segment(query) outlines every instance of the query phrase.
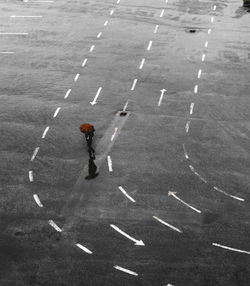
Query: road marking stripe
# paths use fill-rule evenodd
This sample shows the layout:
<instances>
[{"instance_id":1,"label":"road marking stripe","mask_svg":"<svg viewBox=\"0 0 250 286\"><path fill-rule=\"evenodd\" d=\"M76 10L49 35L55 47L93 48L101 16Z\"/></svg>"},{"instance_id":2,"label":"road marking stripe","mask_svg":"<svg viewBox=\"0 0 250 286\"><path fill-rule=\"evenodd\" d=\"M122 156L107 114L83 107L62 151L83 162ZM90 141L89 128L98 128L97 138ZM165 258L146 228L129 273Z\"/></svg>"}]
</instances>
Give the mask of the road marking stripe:
<instances>
[{"instance_id":1,"label":"road marking stripe","mask_svg":"<svg viewBox=\"0 0 250 286\"><path fill-rule=\"evenodd\" d=\"M38 151L39 151L40 147L39 147L35 148L35 149L31 158L31 161L33 161L37 155Z\"/></svg>"},{"instance_id":2,"label":"road marking stripe","mask_svg":"<svg viewBox=\"0 0 250 286\"><path fill-rule=\"evenodd\" d=\"M134 276L138 276L138 273L135 272L124 268L116 265L116 266L113 267L118 270L126 273Z\"/></svg>"},{"instance_id":3,"label":"road marking stripe","mask_svg":"<svg viewBox=\"0 0 250 286\"><path fill-rule=\"evenodd\" d=\"M25 36L29 34L27 33L21 33L7 32L0 32L0 35L25 35Z\"/></svg>"},{"instance_id":4,"label":"road marking stripe","mask_svg":"<svg viewBox=\"0 0 250 286\"><path fill-rule=\"evenodd\" d=\"M40 200L37 194L33 194L33 197L35 201L39 207L43 207L43 205Z\"/></svg>"},{"instance_id":5,"label":"road marking stripe","mask_svg":"<svg viewBox=\"0 0 250 286\"><path fill-rule=\"evenodd\" d=\"M138 80L136 79L134 79L131 89L131 91L134 91L136 85Z\"/></svg>"},{"instance_id":6,"label":"road marking stripe","mask_svg":"<svg viewBox=\"0 0 250 286\"><path fill-rule=\"evenodd\" d=\"M110 12L111 17L112 16L114 12L113 8Z\"/></svg>"},{"instance_id":7,"label":"road marking stripe","mask_svg":"<svg viewBox=\"0 0 250 286\"><path fill-rule=\"evenodd\" d=\"M206 41L204 46L207 47L208 47L208 41Z\"/></svg>"},{"instance_id":8,"label":"road marking stripe","mask_svg":"<svg viewBox=\"0 0 250 286\"><path fill-rule=\"evenodd\" d=\"M195 95L198 91L198 85L195 85L194 90Z\"/></svg>"},{"instance_id":9,"label":"road marking stripe","mask_svg":"<svg viewBox=\"0 0 250 286\"><path fill-rule=\"evenodd\" d=\"M92 45L89 51L89 52L93 52L93 51L95 47L95 45Z\"/></svg>"},{"instance_id":10,"label":"road marking stripe","mask_svg":"<svg viewBox=\"0 0 250 286\"><path fill-rule=\"evenodd\" d=\"M208 29L208 34L211 34L211 29Z\"/></svg>"},{"instance_id":11,"label":"road marking stripe","mask_svg":"<svg viewBox=\"0 0 250 286\"><path fill-rule=\"evenodd\" d=\"M198 78L200 78L202 73L202 71L203 70L199 69L198 74Z\"/></svg>"},{"instance_id":12,"label":"road marking stripe","mask_svg":"<svg viewBox=\"0 0 250 286\"><path fill-rule=\"evenodd\" d=\"M31 15L27 16L29 15L26 16L18 15L13 15L9 17L14 18L41 18L44 16L36 16L34 15L35 16Z\"/></svg>"},{"instance_id":13,"label":"road marking stripe","mask_svg":"<svg viewBox=\"0 0 250 286\"><path fill-rule=\"evenodd\" d=\"M117 0L117 4L121 3L120 2L120 0Z\"/></svg>"},{"instance_id":14,"label":"road marking stripe","mask_svg":"<svg viewBox=\"0 0 250 286\"><path fill-rule=\"evenodd\" d=\"M183 204L187 206L189 208L193 210L198 213L201 213L201 211L195 208L178 197L175 192L168 192L168 196L172 196Z\"/></svg>"},{"instance_id":15,"label":"road marking stripe","mask_svg":"<svg viewBox=\"0 0 250 286\"><path fill-rule=\"evenodd\" d=\"M233 251L241 253L248 254L249 256L250 252L250 251L246 251L234 248L233 248L226 246L216 243L212 243L212 245L218 247Z\"/></svg>"},{"instance_id":16,"label":"road marking stripe","mask_svg":"<svg viewBox=\"0 0 250 286\"><path fill-rule=\"evenodd\" d=\"M78 243L74 245L76 245L76 246L85 252L89 254L92 254L93 252L89 250L89 249Z\"/></svg>"},{"instance_id":17,"label":"road marking stripe","mask_svg":"<svg viewBox=\"0 0 250 286\"><path fill-rule=\"evenodd\" d=\"M214 5L213 10L215 11L217 7L215 6L217 5Z\"/></svg>"},{"instance_id":18,"label":"road marking stripe","mask_svg":"<svg viewBox=\"0 0 250 286\"><path fill-rule=\"evenodd\" d=\"M225 195L237 200L241 201L245 201L245 199L232 195L231 195L228 193L215 186L216 187L213 187L214 190L224 194Z\"/></svg>"},{"instance_id":19,"label":"road marking stripe","mask_svg":"<svg viewBox=\"0 0 250 286\"><path fill-rule=\"evenodd\" d=\"M211 19L211 23L215 22L214 21L214 17L212 15Z\"/></svg>"},{"instance_id":20,"label":"road marking stripe","mask_svg":"<svg viewBox=\"0 0 250 286\"><path fill-rule=\"evenodd\" d=\"M147 49L149 52L151 50L152 44L154 42L150 41L149 42Z\"/></svg>"},{"instance_id":21,"label":"road marking stripe","mask_svg":"<svg viewBox=\"0 0 250 286\"><path fill-rule=\"evenodd\" d=\"M58 107L55 112L53 116L55 118L58 114L61 108L62 107Z\"/></svg>"},{"instance_id":22,"label":"road marking stripe","mask_svg":"<svg viewBox=\"0 0 250 286\"><path fill-rule=\"evenodd\" d=\"M162 89L161 92L161 94L158 102L158 106L160 106L162 102L163 97L165 93L167 90L166 89Z\"/></svg>"},{"instance_id":23,"label":"road marking stripe","mask_svg":"<svg viewBox=\"0 0 250 286\"><path fill-rule=\"evenodd\" d=\"M206 61L205 60L206 55L204 53L202 56L202 62Z\"/></svg>"},{"instance_id":24,"label":"road marking stripe","mask_svg":"<svg viewBox=\"0 0 250 286\"><path fill-rule=\"evenodd\" d=\"M165 10L163 8L160 15L160 17L163 17Z\"/></svg>"},{"instance_id":25,"label":"road marking stripe","mask_svg":"<svg viewBox=\"0 0 250 286\"><path fill-rule=\"evenodd\" d=\"M102 34L102 32L99 32L98 36L97 34L97 38L100 38Z\"/></svg>"},{"instance_id":26,"label":"road marking stripe","mask_svg":"<svg viewBox=\"0 0 250 286\"><path fill-rule=\"evenodd\" d=\"M120 186L118 187L121 192L131 201L134 203L137 202L129 195L128 194L124 189L122 186Z\"/></svg>"},{"instance_id":27,"label":"road marking stripe","mask_svg":"<svg viewBox=\"0 0 250 286\"><path fill-rule=\"evenodd\" d=\"M62 229L59 227L57 225L53 220L49 220L48 222L50 226L51 225L57 232L62 232Z\"/></svg>"},{"instance_id":28,"label":"road marking stripe","mask_svg":"<svg viewBox=\"0 0 250 286\"><path fill-rule=\"evenodd\" d=\"M192 115L193 114L194 104L195 103L191 103L190 106L190 115Z\"/></svg>"},{"instance_id":29,"label":"road marking stripe","mask_svg":"<svg viewBox=\"0 0 250 286\"><path fill-rule=\"evenodd\" d=\"M154 30L154 34L156 34L158 32L159 26L160 25L156 25Z\"/></svg>"},{"instance_id":30,"label":"road marking stripe","mask_svg":"<svg viewBox=\"0 0 250 286\"><path fill-rule=\"evenodd\" d=\"M0 54L14 54L16 52L3 51L1 51Z\"/></svg>"},{"instance_id":31,"label":"road marking stripe","mask_svg":"<svg viewBox=\"0 0 250 286\"><path fill-rule=\"evenodd\" d=\"M184 144L183 145L184 155L186 159L189 159L189 156Z\"/></svg>"},{"instance_id":32,"label":"road marking stripe","mask_svg":"<svg viewBox=\"0 0 250 286\"><path fill-rule=\"evenodd\" d=\"M107 156L108 163L109 171L109 172L113 172L112 163L111 157L109 156Z\"/></svg>"},{"instance_id":33,"label":"road marking stripe","mask_svg":"<svg viewBox=\"0 0 250 286\"><path fill-rule=\"evenodd\" d=\"M115 130L111 138L111 141L113 141L115 137L118 130L118 128L115 128Z\"/></svg>"},{"instance_id":34,"label":"road marking stripe","mask_svg":"<svg viewBox=\"0 0 250 286\"><path fill-rule=\"evenodd\" d=\"M108 21L105 21L104 26L107 26L108 25Z\"/></svg>"},{"instance_id":35,"label":"road marking stripe","mask_svg":"<svg viewBox=\"0 0 250 286\"><path fill-rule=\"evenodd\" d=\"M127 101L123 108L123 111L126 111L128 105L128 101Z\"/></svg>"},{"instance_id":36,"label":"road marking stripe","mask_svg":"<svg viewBox=\"0 0 250 286\"><path fill-rule=\"evenodd\" d=\"M145 58L143 58L139 67L139 69L142 69L144 65L145 61Z\"/></svg>"},{"instance_id":37,"label":"road marking stripe","mask_svg":"<svg viewBox=\"0 0 250 286\"><path fill-rule=\"evenodd\" d=\"M64 99L68 98L69 94L71 93L71 89L68 89L68 90L65 95L64 98Z\"/></svg>"},{"instance_id":38,"label":"road marking stripe","mask_svg":"<svg viewBox=\"0 0 250 286\"><path fill-rule=\"evenodd\" d=\"M176 231L180 233L181 233L183 232L179 229L166 222L155 216L152 217L161 223Z\"/></svg>"},{"instance_id":39,"label":"road marking stripe","mask_svg":"<svg viewBox=\"0 0 250 286\"><path fill-rule=\"evenodd\" d=\"M207 183L207 180L205 179L197 172L196 171L192 165L189 165L190 170L197 176L200 178L198 179L200 179L205 183Z\"/></svg>"},{"instance_id":40,"label":"road marking stripe","mask_svg":"<svg viewBox=\"0 0 250 286\"><path fill-rule=\"evenodd\" d=\"M89 59L85 58L82 64L82 66L83 68L86 64L88 60Z\"/></svg>"},{"instance_id":41,"label":"road marking stripe","mask_svg":"<svg viewBox=\"0 0 250 286\"><path fill-rule=\"evenodd\" d=\"M185 126L186 133L190 132L189 131L190 123L190 121L187 121L186 125Z\"/></svg>"},{"instance_id":42,"label":"road marking stripe","mask_svg":"<svg viewBox=\"0 0 250 286\"><path fill-rule=\"evenodd\" d=\"M99 87L95 97L93 101L89 103L91 103L91 105L95 105L97 102L97 100L102 90L102 87Z\"/></svg>"},{"instance_id":43,"label":"road marking stripe","mask_svg":"<svg viewBox=\"0 0 250 286\"><path fill-rule=\"evenodd\" d=\"M75 83L78 79L80 75L81 74L77 73L74 79L74 81Z\"/></svg>"},{"instance_id":44,"label":"road marking stripe","mask_svg":"<svg viewBox=\"0 0 250 286\"><path fill-rule=\"evenodd\" d=\"M33 182L33 171L31 169L29 172L29 178L30 182Z\"/></svg>"},{"instance_id":45,"label":"road marking stripe","mask_svg":"<svg viewBox=\"0 0 250 286\"><path fill-rule=\"evenodd\" d=\"M42 137L43 140L46 136L46 135L50 128L51 127L47 126L44 131Z\"/></svg>"}]
</instances>

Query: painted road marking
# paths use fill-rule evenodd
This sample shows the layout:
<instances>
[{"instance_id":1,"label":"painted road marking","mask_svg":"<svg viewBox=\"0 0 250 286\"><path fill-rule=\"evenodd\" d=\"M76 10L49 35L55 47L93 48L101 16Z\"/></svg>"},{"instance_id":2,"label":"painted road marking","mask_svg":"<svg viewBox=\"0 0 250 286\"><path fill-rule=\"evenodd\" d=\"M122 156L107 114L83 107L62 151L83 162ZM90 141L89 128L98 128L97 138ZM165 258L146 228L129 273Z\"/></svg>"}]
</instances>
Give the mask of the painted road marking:
<instances>
[{"instance_id":1,"label":"painted road marking","mask_svg":"<svg viewBox=\"0 0 250 286\"><path fill-rule=\"evenodd\" d=\"M161 223L176 231L180 233L181 233L183 232L179 229L166 222L155 216L152 217Z\"/></svg>"},{"instance_id":2,"label":"painted road marking","mask_svg":"<svg viewBox=\"0 0 250 286\"><path fill-rule=\"evenodd\" d=\"M50 226L51 225L57 232L62 232L62 229L59 227L57 225L53 220L49 220L48 222Z\"/></svg>"},{"instance_id":3,"label":"painted road marking","mask_svg":"<svg viewBox=\"0 0 250 286\"><path fill-rule=\"evenodd\" d=\"M127 238L132 241L136 243L134 244L137 246L145 246L144 242L141 240L137 240L126 233L116 226L112 224L110 224L111 229L112 228Z\"/></svg>"},{"instance_id":4,"label":"painted road marking","mask_svg":"<svg viewBox=\"0 0 250 286\"><path fill-rule=\"evenodd\" d=\"M187 121L186 125L185 126L186 133L190 132L189 131L190 125L190 121Z\"/></svg>"},{"instance_id":5,"label":"painted road marking","mask_svg":"<svg viewBox=\"0 0 250 286\"><path fill-rule=\"evenodd\" d=\"M248 254L249 256L250 252L250 251L246 251L234 248L233 248L226 246L216 243L212 243L212 245L218 247L233 251L241 253Z\"/></svg>"},{"instance_id":6,"label":"painted road marking","mask_svg":"<svg viewBox=\"0 0 250 286\"><path fill-rule=\"evenodd\" d=\"M74 81L75 83L78 79L80 75L79 73L77 74L76 75L74 79Z\"/></svg>"},{"instance_id":7,"label":"painted road marking","mask_svg":"<svg viewBox=\"0 0 250 286\"><path fill-rule=\"evenodd\" d=\"M138 276L138 273L135 272L124 268L116 265L113 267L118 270L126 273L134 276Z\"/></svg>"},{"instance_id":8,"label":"painted road marking","mask_svg":"<svg viewBox=\"0 0 250 286\"><path fill-rule=\"evenodd\" d=\"M68 89L68 90L65 95L64 98L64 99L68 98L69 94L71 93L71 89Z\"/></svg>"},{"instance_id":9,"label":"painted road marking","mask_svg":"<svg viewBox=\"0 0 250 286\"><path fill-rule=\"evenodd\" d=\"M109 172L113 172L112 165L112 161L110 156L107 156L107 157L108 162Z\"/></svg>"},{"instance_id":10,"label":"painted road marking","mask_svg":"<svg viewBox=\"0 0 250 286\"><path fill-rule=\"evenodd\" d=\"M214 21L214 17L212 15L211 19L211 23L215 22Z\"/></svg>"},{"instance_id":11,"label":"painted road marking","mask_svg":"<svg viewBox=\"0 0 250 286\"><path fill-rule=\"evenodd\" d=\"M76 246L85 252L89 254L92 254L93 252L89 250L89 249L78 243L74 245L76 245Z\"/></svg>"},{"instance_id":12,"label":"painted road marking","mask_svg":"<svg viewBox=\"0 0 250 286\"><path fill-rule=\"evenodd\" d=\"M46 136L46 135L50 128L51 127L47 126L44 131L42 137L43 140Z\"/></svg>"},{"instance_id":13,"label":"painted road marking","mask_svg":"<svg viewBox=\"0 0 250 286\"><path fill-rule=\"evenodd\" d=\"M88 60L89 59L85 58L82 64L82 66L83 68L86 64Z\"/></svg>"},{"instance_id":14,"label":"painted road marking","mask_svg":"<svg viewBox=\"0 0 250 286\"><path fill-rule=\"evenodd\" d=\"M124 189L122 186L120 186L118 187L121 192L131 201L134 203L136 202L132 197L128 195L128 194Z\"/></svg>"},{"instance_id":15,"label":"painted road marking","mask_svg":"<svg viewBox=\"0 0 250 286\"><path fill-rule=\"evenodd\" d=\"M211 29L208 29L208 34L211 34Z\"/></svg>"},{"instance_id":16,"label":"painted road marking","mask_svg":"<svg viewBox=\"0 0 250 286\"><path fill-rule=\"evenodd\" d=\"M58 107L55 112L53 116L55 118L58 114L61 108L62 107Z\"/></svg>"},{"instance_id":17,"label":"painted road marking","mask_svg":"<svg viewBox=\"0 0 250 286\"><path fill-rule=\"evenodd\" d=\"M194 104L195 103L191 103L190 106L190 115L192 115L193 114Z\"/></svg>"},{"instance_id":18,"label":"painted road marking","mask_svg":"<svg viewBox=\"0 0 250 286\"><path fill-rule=\"evenodd\" d=\"M102 90L102 87L99 87L99 88L93 101L89 103L91 103L91 105L95 105L97 103L97 99L99 96Z\"/></svg>"},{"instance_id":19,"label":"painted road marking","mask_svg":"<svg viewBox=\"0 0 250 286\"><path fill-rule=\"evenodd\" d=\"M30 0L29 2L37 3L54 3L54 1L52 0ZM27 2L28 2L28 1L29 0L24 1Z\"/></svg>"},{"instance_id":20,"label":"painted road marking","mask_svg":"<svg viewBox=\"0 0 250 286\"><path fill-rule=\"evenodd\" d=\"M149 42L147 49L149 52L151 50L152 44L154 42L150 41Z\"/></svg>"},{"instance_id":21,"label":"painted road marking","mask_svg":"<svg viewBox=\"0 0 250 286\"><path fill-rule=\"evenodd\" d=\"M215 6L217 5L214 5L213 10L215 11L217 7Z\"/></svg>"},{"instance_id":22,"label":"painted road marking","mask_svg":"<svg viewBox=\"0 0 250 286\"><path fill-rule=\"evenodd\" d=\"M166 89L162 89L161 92L161 94L158 102L158 106L160 106L164 95L167 90Z\"/></svg>"},{"instance_id":23,"label":"painted road marking","mask_svg":"<svg viewBox=\"0 0 250 286\"><path fill-rule=\"evenodd\" d=\"M30 182L33 182L33 171L31 169L29 172L29 178Z\"/></svg>"},{"instance_id":24,"label":"painted road marking","mask_svg":"<svg viewBox=\"0 0 250 286\"><path fill-rule=\"evenodd\" d=\"M228 193L215 186L214 188L213 186L213 190L217 191L224 194L225 195L237 200L241 201L245 201L245 199L232 195L231 195Z\"/></svg>"},{"instance_id":25,"label":"painted road marking","mask_svg":"<svg viewBox=\"0 0 250 286\"><path fill-rule=\"evenodd\" d=\"M205 179L197 172L196 171L192 165L189 165L190 170L197 176L200 178L198 179L200 179L205 183L207 183L207 180Z\"/></svg>"},{"instance_id":26,"label":"painted road marking","mask_svg":"<svg viewBox=\"0 0 250 286\"><path fill-rule=\"evenodd\" d=\"M112 16L114 12L113 8L110 12L111 17Z\"/></svg>"},{"instance_id":27,"label":"painted road marking","mask_svg":"<svg viewBox=\"0 0 250 286\"><path fill-rule=\"evenodd\" d=\"M108 25L108 21L105 21L104 26L107 26Z\"/></svg>"},{"instance_id":28,"label":"painted road marking","mask_svg":"<svg viewBox=\"0 0 250 286\"><path fill-rule=\"evenodd\" d=\"M163 17L165 10L163 8L160 15L160 17Z\"/></svg>"},{"instance_id":29,"label":"painted road marking","mask_svg":"<svg viewBox=\"0 0 250 286\"><path fill-rule=\"evenodd\" d=\"M120 0L117 0L117 4L121 3L120 2Z\"/></svg>"},{"instance_id":30,"label":"painted road marking","mask_svg":"<svg viewBox=\"0 0 250 286\"><path fill-rule=\"evenodd\" d=\"M102 34L102 32L99 32L98 36L97 34L97 38L100 38Z\"/></svg>"},{"instance_id":31,"label":"painted road marking","mask_svg":"<svg viewBox=\"0 0 250 286\"><path fill-rule=\"evenodd\" d=\"M195 85L194 90L195 95L198 91L198 85Z\"/></svg>"},{"instance_id":32,"label":"painted road marking","mask_svg":"<svg viewBox=\"0 0 250 286\"><path fill-rule=\"evenodd\" d=\"M1 51L0 54L14 54L16 52L3 51Z\"/></svg>"},{"instance_id":33,"label":"painted road marking","mask_svg":"<svg viewBox=\"0 0 250 286\"><path fill-rule=\"evenodd\" d=\"M202 72L201 68L200 70L199 68L198 75L199 80L200 79Z\"/></svg>"},{"instance_id":34,"label":"painted road marking","mask_svg":"<svg viewBox=\"0 0 250 286\"><path fill-rule=\"evenodd\" d=\"M208 47L208 41L206 41L204 46L207 47Z\"/></svg>"},{"instance_id":35,"label":"painted road marking","mask_svg":"<svg viewBox=\"0 0 250 286\"><path fill-rule=\"evenodd\" d=\"M34 194L33 197L35 201L39 207L43 207L43 205L40 200L37 194Z\"/></svg>"},{"instance_id":36,"label":"painted road marking","mask_svg":"<svg viewBox=\"0 0 250 286\"><path fill-rule=\"evenodd\" d=\"M41 18L44 16L36 16L34 15L35 16L31 15L27 16L29 15L23 16L25 15L21 16L23 15L13 15L9 17L14 18Z\"/></svg>"},{"instance_id":37,"label":"painted road marking","mask_svg":"<svg viewBox=\"0 0 250 286\"><path fill-rule=\"evenodd\" d=\"M186 159L189 159L189 156L187 151L185 147L185 144L183 144L184 155Z\"/></svg>"},{"instance_id":38,"label":"painted road marking","mask_svg":"<svg viewBox=\"0 0 250 286\"><path fill-rule=\"evenodd\" d=\"M158 32L159 26L160 25L156 25L154 30L154 34L156 34Z\"/></svg>"},{"instance_id":39,"label":"painted road marking","mask_svg":"<svg viewBox=\"0 0 250 286\"><path fill-rule=\"evenodd\" d=\"M206 55L204 53L202 56L202 62L206 61L205 60Z\"/></svg>"},{"instance_id":40,"label":"painted road marking","mask_svg":"<svg viewBox=\"0 0 250 286\"><path fill-rule=\"evenodd\" d=\"M115 137L118 130L118 128L115 128L115 130L111 138L111 141L113 141Z\"/></svg>"},{"instance_id":41,"label":"painted road marking","mask_svg":"<svg viewBox=\"0 0 250 286\"><path fill-rule=\"evenodd\" d=\"M0 35L20 35L25 36L29 34L27 33L21 33L7 32L0 32Z\"/></svg>"},{"instance_id":42,"label":"painted road marking","mask_svg":"<svg viewBox=\"0 0 250 286\"><path fill-rule=\"evenodd\" d=\"M134 79L131 89L131 91L134 91L136 85L138 80L136 79Z\"/></svg>"},{"instance_id":43,"label":"painted road marking","mask_svg":"<svg viewBox=\"0 0 250 286\"><path fill-rule=\"evenodd\" d=\"M33 154L31 158L31 161L33 161L37 155L38 151L39 151L40 147L36 147Z\"/></svg>"},{"instance_id":44,"label":"painted road marking","mask_svg":"<svg viewBox=\"0 0 250 286\"><path fill-rule=\"evenodd\" d=\"M93 52L93 51L95 47L95 45L92 45L89 51L89 52Z\"/></svg>"},{"instance_id":45,"label":"painted road marking","mask_svg":"<svg viewBox=\"0 0 250 286\"><path fill-rule=\"evenodd\" d=\"M201 211L188 204L177 196L176 193L177 192L168 192L168 196L172 196L183 204L190 208L191 209L198 213L201 213Z\"/></svg>"},{"instance_id":46,"label":"painted road marking","mask_svg":"<svg viewBox=\"0 0 250 286\"><path fill-rule=\"evenodd\" d=\"M128 105L128 101L127 101L123 108L123 111L126 111Z\"/></svg>"},{"instance_id":47,"label":"painted road marking","mask_svg":"<svg viewBox=\"0 0 250 286\"><path fill-rule=\"evenodd\" d=\"M139 69L142 69L144 65L145 61L145 58L143 58L139 67Z\"/></svg>"}]
</instances>

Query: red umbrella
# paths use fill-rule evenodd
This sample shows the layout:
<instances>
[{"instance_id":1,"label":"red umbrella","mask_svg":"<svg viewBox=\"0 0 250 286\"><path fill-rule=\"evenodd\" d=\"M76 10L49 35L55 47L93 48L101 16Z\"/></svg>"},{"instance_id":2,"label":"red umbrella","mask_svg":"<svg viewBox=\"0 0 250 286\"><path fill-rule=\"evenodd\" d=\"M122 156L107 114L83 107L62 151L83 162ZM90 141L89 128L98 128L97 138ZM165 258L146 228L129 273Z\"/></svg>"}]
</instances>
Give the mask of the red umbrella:
<instances>
[{"instance_id":1,"label":"red umbrella","mask_svg":"<svg viewBox=\"0 0 250 286\"><path fill-rule=\"evenodd\" d=\"M84 123L86 124L82 124L80 127L80 130L81 132L86 134L87 133L93 132L95 131L94 126L88 123Z\"/></svg>"}]
</instances>

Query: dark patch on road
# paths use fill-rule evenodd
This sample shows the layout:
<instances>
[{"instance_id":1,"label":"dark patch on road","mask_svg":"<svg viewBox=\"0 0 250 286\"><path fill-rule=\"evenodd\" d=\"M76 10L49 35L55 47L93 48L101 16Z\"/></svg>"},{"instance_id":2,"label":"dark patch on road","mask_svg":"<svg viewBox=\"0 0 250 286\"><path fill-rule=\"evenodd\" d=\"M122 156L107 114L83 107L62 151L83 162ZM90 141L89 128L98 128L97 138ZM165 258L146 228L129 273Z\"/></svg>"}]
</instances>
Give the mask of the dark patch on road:
<instances>
[{"instance_id":1,"label":"dark patch on road","mask_svg":"<svg viewBox=\"0 0 250 286\"><path fill-rule=\"evenodd\" d=\"M205 224L211 224L218 220L220 217L220 215L215 213L207 212L206 211L203 215L202 219L202 223Z\"/></svg>"}]
</instances>

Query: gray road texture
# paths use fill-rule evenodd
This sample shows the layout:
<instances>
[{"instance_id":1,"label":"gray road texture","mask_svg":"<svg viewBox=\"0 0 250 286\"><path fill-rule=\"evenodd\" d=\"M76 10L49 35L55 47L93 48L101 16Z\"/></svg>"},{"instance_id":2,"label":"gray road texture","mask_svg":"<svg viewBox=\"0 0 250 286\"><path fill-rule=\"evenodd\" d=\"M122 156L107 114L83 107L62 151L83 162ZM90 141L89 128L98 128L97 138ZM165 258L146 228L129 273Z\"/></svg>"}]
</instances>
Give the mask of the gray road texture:
<instances>
[{"instance_id":1,"label":"gray road texture","mask_svg":"<svg viewBox=\"0 0 250 286\"><path fill-rule=\"evenodd\" d=\"M250 213L249 209L250 165L250 112L249 85L250 35L249 14L240 1L232 0L215 1L117 0L99 1L65 0L48 2L0 0L0 118L1 122L0 161L1 174L0 203L0 286L52 285L57 286L99 285L161 286L248 286L250 279ZM94 124L96 131L94 142L99 176L93 180L86 181L88 158L86 144L79 131L79 125L86 122ZM135 246L134 242L112 228L111 224L137 240L143 240L145 246ZM123 119L118 115L127 103L128 114ZM95 105L90 104L101 86L102 89ZM117 270L114 265L130 270L132 274ZM88 253L77 247L77 242L93 253ZM52 221L59 227L58 232L48 223ZM123 194L119 188L123 188L134 202ZM34 194L40 199L41 206L34 199ZM112 169L108 164L107 155L112 162ZM167 89L161 99L161 89ZM15 17L11 16L43 16L39 17ZM37 147L39 152L31 159ZM28 33L20 35L2 33ZM130 90L135 79L137 84ZM58 107L60 112L53 118ZM48 131L42 139L46 126ZM116 128L117 132L111 141ZM69 89L68 97L64 98Z\"/></svg>"}]
</instances>

